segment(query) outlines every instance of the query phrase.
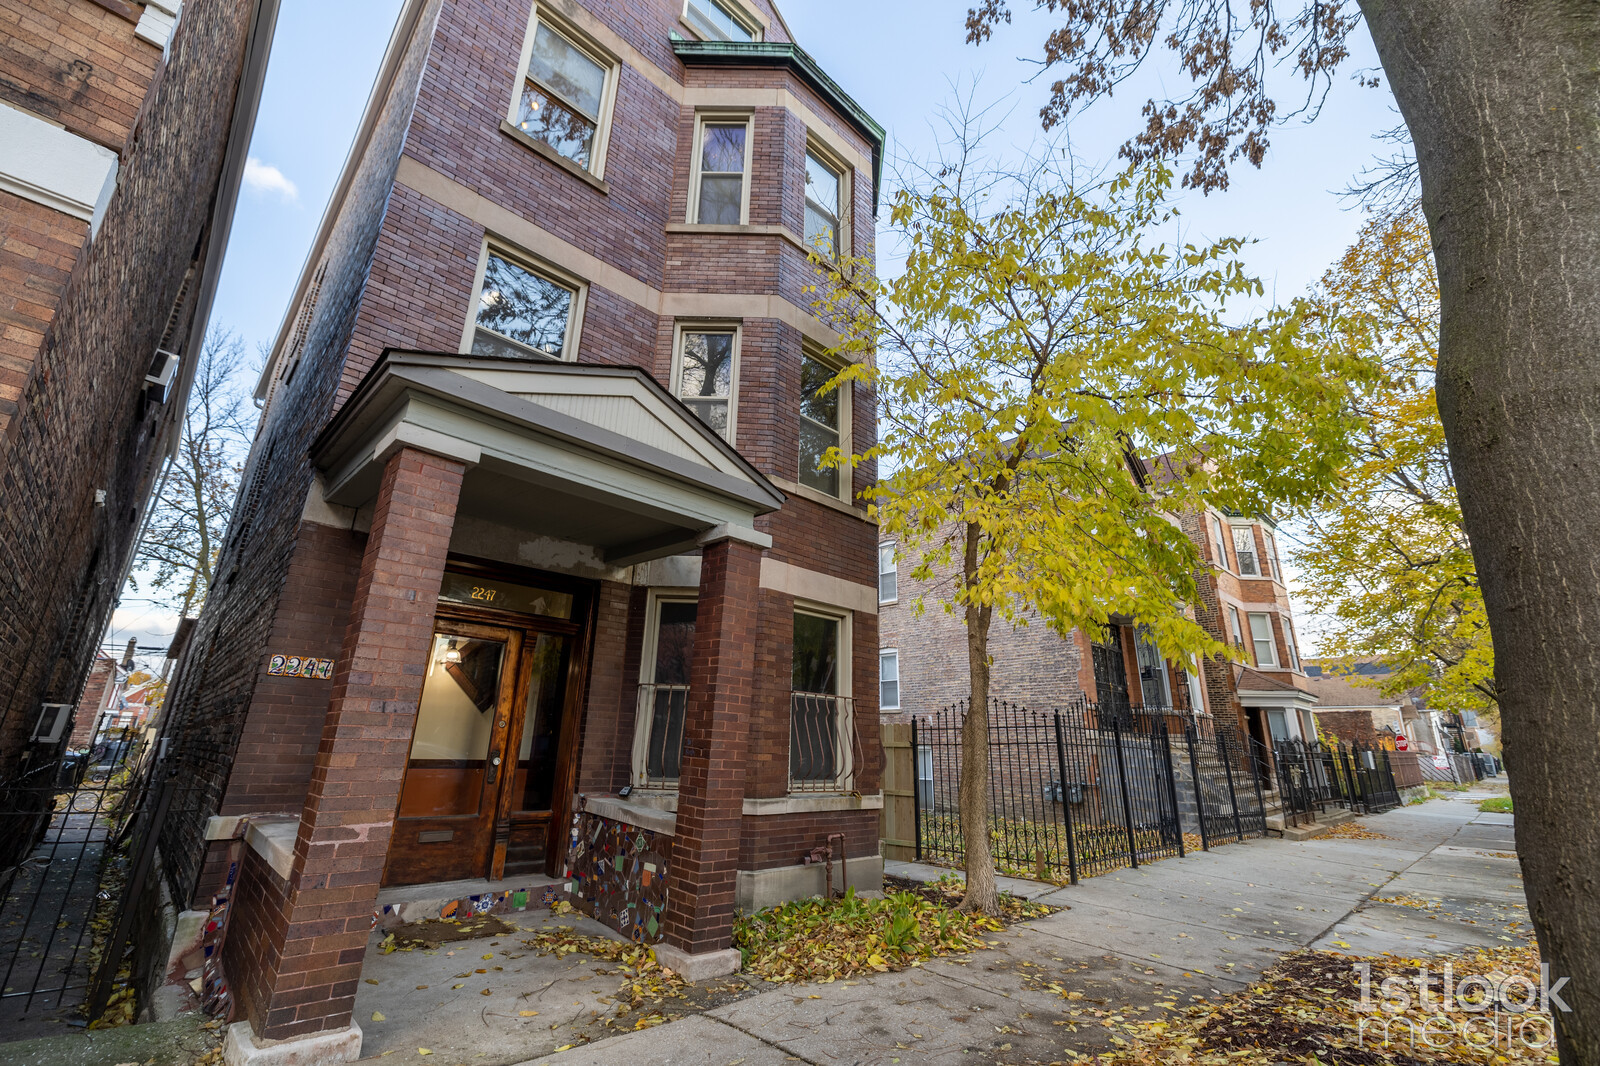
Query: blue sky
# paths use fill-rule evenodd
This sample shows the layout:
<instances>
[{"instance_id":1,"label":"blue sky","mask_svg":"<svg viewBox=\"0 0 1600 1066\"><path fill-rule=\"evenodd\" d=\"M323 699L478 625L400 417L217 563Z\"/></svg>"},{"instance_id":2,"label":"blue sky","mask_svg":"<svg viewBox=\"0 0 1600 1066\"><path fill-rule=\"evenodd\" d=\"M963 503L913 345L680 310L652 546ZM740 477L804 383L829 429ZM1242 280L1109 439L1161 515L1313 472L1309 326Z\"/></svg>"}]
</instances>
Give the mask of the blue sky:
<instances>
[{"instance_id":1,"label":"blue sky","mask_svg":"<svg viewBox=\"0 0 1600 1066\"><path fill-rule=\"evenodd\" d=\"M331 188L339 172L399 8L399 0L284 0L251 153L211 324L238 332L251 350L274 337ZM1010 98L1011 116L998 143L1024 147L1039 137L1037 111L1048 96L1048 79L1024 83L1037 69L1018 57L1035 55L1051 23L1014 0L1017 20L980 49L964 44L965 0L788 0L781 10L799 43L890 132L891 144L923 156L933 147L930 111L950 96L950 85L978 78L980 99ZM1314 125L1293 124L1277 131L1263 168L1238 167L1226 194L1185 194L1179 201L1187 240L1239 236L1255 239L1243 255L1272 298L1287 299L1304 291L1353 240L1363 217L1336 194L1383 148L1373 137L1397 122L1387 90L1359 87L1352 76L1377 64L1364 30L1358 30L1353 53ZM1075 153L1089 165L1111 164L1121 143L1139 126L1139 108L1152 92L1182 93L1187 80L1161 56L1124 91L1074 119L1069 132ZM160 643L172 623L129 596L106 640Z\"/></svg>"}]
</instances>

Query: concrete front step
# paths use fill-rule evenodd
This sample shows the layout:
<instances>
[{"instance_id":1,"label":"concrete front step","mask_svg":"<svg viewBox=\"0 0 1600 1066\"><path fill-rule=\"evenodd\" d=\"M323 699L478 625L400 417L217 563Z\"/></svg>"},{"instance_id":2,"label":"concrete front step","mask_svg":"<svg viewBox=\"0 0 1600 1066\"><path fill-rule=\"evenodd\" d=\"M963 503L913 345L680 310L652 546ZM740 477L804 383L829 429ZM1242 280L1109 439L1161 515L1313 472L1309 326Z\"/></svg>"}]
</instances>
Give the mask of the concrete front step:
<instances>
[{"instance_id":1,"label":"concrete front step","mask_svg":"<svg viewBox=\"0 0 1600 1066\"><path fill-rule=\"evenodd\" d=\"M504 881L471 880L384 888L379 894L374 917L376 926L390 928L408 922L445 918L464 918L476 914L500 914L547 908L558 899L565 897L564 880L541 876L522 877Z\"/></svg>"}]
</instances>

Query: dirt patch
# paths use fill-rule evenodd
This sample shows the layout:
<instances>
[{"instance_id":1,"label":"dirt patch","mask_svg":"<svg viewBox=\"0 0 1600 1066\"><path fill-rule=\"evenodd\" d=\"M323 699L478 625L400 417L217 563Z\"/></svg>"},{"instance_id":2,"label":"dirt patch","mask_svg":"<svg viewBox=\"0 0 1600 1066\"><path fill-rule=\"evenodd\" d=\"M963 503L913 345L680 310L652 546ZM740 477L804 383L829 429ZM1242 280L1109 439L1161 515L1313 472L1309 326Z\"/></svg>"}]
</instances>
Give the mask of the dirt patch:
<instances>
[{"instance_id":1,"label":"dirt patch","mask_svg":"<svg viewBox=\"0 0 1600 1066\"><path fill-rule=\"evenodd\" d=\"M384 940L383 947L385 951L412 949L430 950L447 943L501 936L514 936L520 931L490 913L463 919L434 919L408 923L395 927Z\"/></svg>"}]
</instances>

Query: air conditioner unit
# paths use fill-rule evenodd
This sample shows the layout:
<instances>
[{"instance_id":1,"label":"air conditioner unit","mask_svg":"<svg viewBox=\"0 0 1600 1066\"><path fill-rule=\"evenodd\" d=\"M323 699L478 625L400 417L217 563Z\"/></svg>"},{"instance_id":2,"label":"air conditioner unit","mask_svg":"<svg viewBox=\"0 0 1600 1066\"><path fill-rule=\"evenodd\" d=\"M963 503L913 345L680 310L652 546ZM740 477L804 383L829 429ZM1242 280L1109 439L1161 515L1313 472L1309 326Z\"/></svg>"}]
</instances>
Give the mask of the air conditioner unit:
<instances>
[{"instance_id":1,"label":"air conditioner unit","mask_svg":"<svg viewBox=\"0 0 1600 1066\"><path fill-rule=\"evenodd\" d=\"M41 711L31 740L38 743L53 744L59 741L70 723L72 715L73 705L60 703L46 703L41 706Z\"/></svg>"},{"instance_id":2,"label":"air conditioner unit","mask_svg":"<svg viewBox=\"0 0 1600 1066\"><path fill-rule=\"evenodd\" d=\"M180 359L177 354L158 349L145 379L147 392L155 403L165 403L170 388L176 377Z\"/></svg>"}]
</instances>

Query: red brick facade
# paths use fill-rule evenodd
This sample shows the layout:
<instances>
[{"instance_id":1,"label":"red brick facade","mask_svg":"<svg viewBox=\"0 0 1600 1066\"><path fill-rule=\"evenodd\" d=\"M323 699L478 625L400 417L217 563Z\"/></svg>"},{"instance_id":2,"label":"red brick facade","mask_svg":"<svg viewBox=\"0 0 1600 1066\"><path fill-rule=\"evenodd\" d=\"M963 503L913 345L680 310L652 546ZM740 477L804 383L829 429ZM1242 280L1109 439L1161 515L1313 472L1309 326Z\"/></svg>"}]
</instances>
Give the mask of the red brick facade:
<instances>
[{"instance_id":1,"label":"red brick facade","mask_svg":"<svg viewBox=\"0 0 1600 1066\"><path fill-rule=\"evenodd\" d=\"M163 841L181 895L202 900L219 887L225 845L204 843L211 816L300 813L299 841L288 882L252 859L236 896L248 943L225 960L257 1035L278 1039L347 1025L354 978L395 819L442 571L492 567L509 581L574 589L574 646L583 650L570 763L575 804L634 784L635 735L653 591L699 599L665 923L666 940L696 955L726 947L739 887L761 872L789 868L841 831L851 858L875 869L881 767L876 720L878 623L872 593L876 531L857 495L876 475L862 466L839 501L800 486L801 359L830 338L810 312L813 269L800 245L805 228L805 154L813 141L847 161L848 237L855 253L871 255L880 134L846 102L815 89L798 60L714 67L680 60L668 34L684 34L680 0L597 0L554 7L562 30L618 62L603 179L576 173L502 128L530 18L530 0L418 0L403 6L401 31L263 384L265 410L213 591L173 686L170 736L207 796L174 815ZM368 388L393 369L384 352L457 353L473 314L486 241L581 287L579 369L639 368L669 386L679 326L708 321L739 329L736 456L770 500L742 523L694 524L706 546L619 568L579 542L552 545L534 513L502 505L504 491L473 490L501 468L433 457L426 442L401 452L415 480L453 468L454 489L411 511L385 505L407 473L391 460L377 505L338 497L318 452L364 414ZM791 796L791 713L796 609L822 613L838 623L837 690L858 724L841 795ZM749 224L708 228L686 225L696 113L750 115ZM859 383L847 390L848 444L861 451L874 441L874 395ZM269 676L270 656L283 652L336 659L333 681ZM395 563L387 545L425 514L441 526L427 553ZM781 19L767 39L783 43Z\"/></svg>"}]
</instances>

